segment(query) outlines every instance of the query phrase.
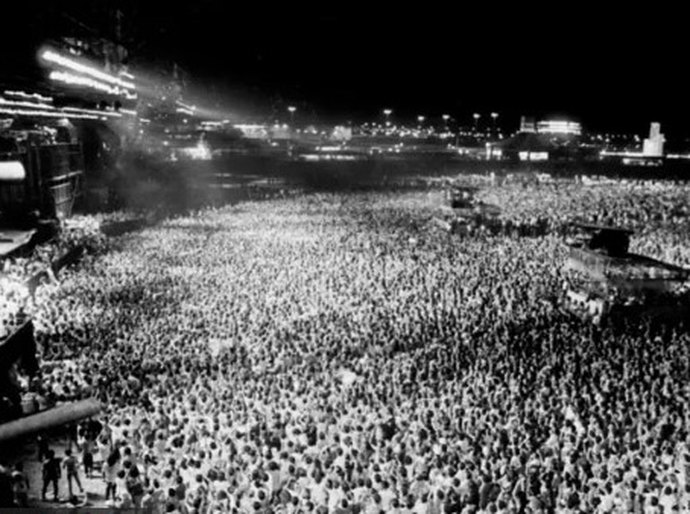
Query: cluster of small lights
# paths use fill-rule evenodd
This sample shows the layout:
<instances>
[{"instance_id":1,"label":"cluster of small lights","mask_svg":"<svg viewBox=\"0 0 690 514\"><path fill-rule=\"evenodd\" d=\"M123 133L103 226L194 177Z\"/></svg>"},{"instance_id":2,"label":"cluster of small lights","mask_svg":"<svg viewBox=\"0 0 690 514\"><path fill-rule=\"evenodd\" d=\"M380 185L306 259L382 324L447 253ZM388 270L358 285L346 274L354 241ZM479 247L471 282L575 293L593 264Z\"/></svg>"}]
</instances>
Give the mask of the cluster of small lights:
<instances>
[{"instance_id":1,"label":"cluster of small lights","mask_svg":"<svg viewBox=\"0 0 690 514\"><path fill-rule=\"evenodd\" d=\"M232 126L240 130L259 130L265 128L264 125L258 124L236 124Z\"/></svg>"},{"instance_id":2,"label":"cluster of small lights","mask_svg":"<svg viewBox=\"0 0 690 514\"><path fill-rule=\"evenodd\" d=\"M217 121L202 121L200 125L205 129L213 130L214 129L218 129L222 128L223 124L223 122Z\"/></svg>"},{"instance_id":3,"label":"cluster of small lights","mask_svg":"<svg viewBox=\"0 0 690 514\"><path fill-rule=\"evenodd\" d=\"M184 156L193 160L210 160L212 157L212 153L209 147L200 141L196 146L192 147L180 148L175 151L182 156Z\"/></svg>"}]
</instances>

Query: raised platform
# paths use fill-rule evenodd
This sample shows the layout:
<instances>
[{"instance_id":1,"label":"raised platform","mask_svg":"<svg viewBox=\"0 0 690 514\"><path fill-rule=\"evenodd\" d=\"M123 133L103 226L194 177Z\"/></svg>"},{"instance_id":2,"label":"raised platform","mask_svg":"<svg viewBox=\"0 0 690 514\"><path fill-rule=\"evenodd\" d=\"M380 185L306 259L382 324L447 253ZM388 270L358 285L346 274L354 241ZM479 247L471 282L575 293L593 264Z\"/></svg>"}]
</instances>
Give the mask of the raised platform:
<instances>
[{"instance_id":1,"label":"raised platform","mask_svg":"<svg viewBox=\"0 0 690 514\"><path fill-rule=\"evenodd\" d=\"M657 291L671 291L688 279L690 275L689 270L645 256L631 253L621 256L612 256L575 246L570 246L568 258L565 265L565 271L575 270L595 281L605 282L621 290L640 291L644 290Z\"/></svg>"}]
</instances>

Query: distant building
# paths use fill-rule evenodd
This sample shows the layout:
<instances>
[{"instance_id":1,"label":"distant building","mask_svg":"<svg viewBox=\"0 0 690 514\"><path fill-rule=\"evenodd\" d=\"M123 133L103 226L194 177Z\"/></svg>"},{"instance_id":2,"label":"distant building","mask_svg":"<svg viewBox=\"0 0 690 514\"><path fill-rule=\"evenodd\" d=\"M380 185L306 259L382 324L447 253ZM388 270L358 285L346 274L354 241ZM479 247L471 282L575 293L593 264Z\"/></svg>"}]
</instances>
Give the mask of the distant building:
<instances>
[{"instance_id":1,"label":"distant building","mask_svg":"<svg viewBox=\"0 0 690 514\"><path fill-rule=\"evenodd\" d=\"M650 126L650 133L648 138L644 139L643 144L643 156L648 157L662 157L664 153L663 151L665 139L663 134L660 131L660 123L656 122L652 122Z\"/></svg>"},{"instance_id":2,"label":"distant building","mask_svg":"<svg viewBox=\"0 0 690 514\"><path fill-rule=\"evenodd\" d=\"M519 132L524 133L554 134L561 135L581 135L582 131L580 123L567 120L547 120L537 121L532 117L522 116L521 119Z\"/></svg>"},{"instance_id":3,"label":"distant building","mask_svg":"<svg viewBox=\"0 0 690 514\"><path fill-rule=\"evenodd\" d=\"M537 128L535 118L531 117L522 116L521 119L519 132L528 133L537 133Z\"/></svg>"},{"instance_id":4,"label":"distant building","mask_svg":"<svg viewBox=\"0 0 690 514\"><path fill-rule=\"evenodd\" d=\"M546 120L537 122L537 133L548 134L575 135L579 136L582 132L580 123L566 120Z\"/></svg>"}]
</instances>

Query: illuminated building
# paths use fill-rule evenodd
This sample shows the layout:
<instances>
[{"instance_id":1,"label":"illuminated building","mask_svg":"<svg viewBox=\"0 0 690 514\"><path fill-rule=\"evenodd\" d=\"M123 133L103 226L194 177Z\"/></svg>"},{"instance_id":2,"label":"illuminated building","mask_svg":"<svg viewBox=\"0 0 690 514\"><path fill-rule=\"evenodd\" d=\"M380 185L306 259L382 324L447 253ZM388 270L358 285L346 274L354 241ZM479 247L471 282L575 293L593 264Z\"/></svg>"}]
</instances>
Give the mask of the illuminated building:
<instances>
[{"instance_id":1,"label":"illuminated building","mask_svg":"<svg viewBox=\"0 0 690 514\"><path fill-rule=\"evenodd\" d=\"M520 128L519 132L528 133L536 133L537 129L536 128L536 123L534 118L530 117L522 116L520 123Z\"/></svg>"},{"instance_id":2,"label":"illuminated building","mask_svg":"<svg viewBox=\"0 0 690 514\"><path fill-rule=\"evenodd\" d=\"M269 134L270 128L265 125L261 124L236 124L232 126L238 130L240 130L244 138L251 139L256 139L265 140L269 138Z\"/></svg>"},{"instance_id":3,"label":"illuminated building","mask_svg":"<svg viewBox=\"0 0 690 514\"><path fill-rule=\"evenodd\" d=\"M554 134L557 135L581 135L582 131L580 123L567 120L542 120L537 122L533 117L522 116L521 119L519 132L524 133Z\"/></svg>"},{"instance_id":4,"label":"illuminated building","mask_svg":"<svg viewBox=\"0 0 690 514\"><path fill-rule=\"evenodd\" d=\"M520 161L547 161L549 158L549 153L540 151L536 152L528 151L522 151L518 153Z\"/></svg>"},{"instance_id":5,"label":"illuminated building","mask_svg":"<svg viewBox=\"0 0 690 514\"><path fill-rule=\"evenodd\" d=\"M663 151L665 139L663 134L660 131L660 123L656 122L652 122L650 128L650 133L648 138L644 139L643 144L643 156L648 157L662 157L664 152Z\"/></svg>"},{"instance_id":6,"label":"illuminated building","mask_svg":"<svg viewBox=\"0 0 690 514\"><path fill-rule=\"evenodd\" d=\"M582 132L580 123L566 120L546 120L537 122L537 132L543 134L577 135L581 135Z\"/></svg>"},{"instance_id":7,"label":"illuminated building","mask_svg":"<svg viewBox=\"0 0 690 514\"><path fill-rule=\"evenodd\" d=\"M643 140L642 152L636 151L611 151L605 150L600 153L601 158L622 158L623 164L628 165L659 166L663 164L664 158L664 149L665 137L660 131L660 123L656 122L651 122L649 137ZM671 158L677 158L681 156L675 155Z\"/></svg>"}]
</instances>

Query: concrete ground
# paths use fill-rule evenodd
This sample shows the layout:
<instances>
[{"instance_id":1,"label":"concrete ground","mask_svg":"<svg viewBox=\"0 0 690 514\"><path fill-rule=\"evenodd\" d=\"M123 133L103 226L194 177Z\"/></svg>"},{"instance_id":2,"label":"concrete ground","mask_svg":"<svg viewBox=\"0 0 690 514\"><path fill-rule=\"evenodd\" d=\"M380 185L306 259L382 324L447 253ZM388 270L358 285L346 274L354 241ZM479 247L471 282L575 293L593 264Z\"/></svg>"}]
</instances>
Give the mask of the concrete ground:
<instances>
[{"instance_id":1,"label":"concrete ground","mask_svg":"<svg viewBox=\"0 0 690 514\"><path fill-rule=\"evenodd\" d=\"M63 468L58 489L58 501L53 501L52 485L48 488L47 501L42 501L42 465L38 458L38 446L34 439L28 439L24 442L15 446L16 452L5 457L9 464L13 465L17 462L23 462L25 473L29 481L29 506L43 509L62 508L69 506L69 497L67 479ZM96 469L90 477L85 476L83 465L79 467L79 477L85 493L80 493L77 485L73 483L73 492L76 497L76 505L85 506L102 507L106 506L105 495L105 484L100 470ZM55 453L57 458L62 459L65 455L65 451L70 446L67 437L55 437L50 440L49 446ZM72 451L81 464L82 458L81 453L72 444Z\"/></svg>"}]
</instances>

